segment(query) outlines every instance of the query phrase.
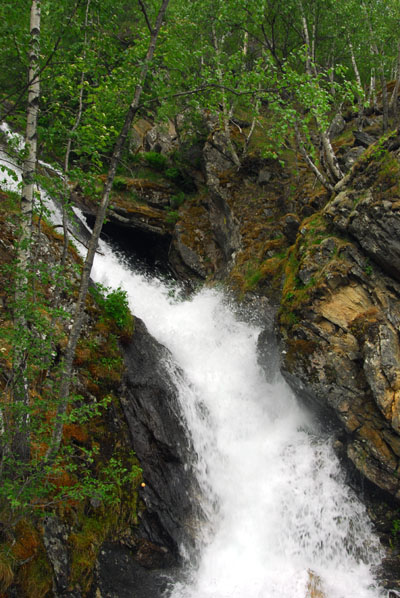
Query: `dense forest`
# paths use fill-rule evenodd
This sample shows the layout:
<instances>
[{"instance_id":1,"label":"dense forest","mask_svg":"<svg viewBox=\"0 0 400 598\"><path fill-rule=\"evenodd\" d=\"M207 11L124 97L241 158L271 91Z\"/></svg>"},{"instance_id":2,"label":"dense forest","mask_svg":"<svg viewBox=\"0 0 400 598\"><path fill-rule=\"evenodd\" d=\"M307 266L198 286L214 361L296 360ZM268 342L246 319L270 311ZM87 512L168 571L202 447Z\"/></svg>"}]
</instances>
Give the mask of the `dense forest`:
<instances>
[{"instance_id":1,"label":"dense forest","mask_svg":"<svg viewBox=\"0 0 400 598\"><path fill-rule=\"evenodd\" d=\"M118 388L124 369L121 347L128 346L136 328L125 291L92 285L90 277L103 223L127 220L130 207L146 186L152 194L167 192L168 202L156 213L151 205L140 212L156 229L160 224L171 238L178 225L190 232L213 183L197 149L207 143L222 154L218 185L231 179L237 186L256 168L265 170L265 184L278 173L288 196L298 197L302 183L313 197L314 212L347 186L350 169L366 147L375 144L367 159L381 160L386 178L380 181L381 202L399 168L382 161L394 147L399 121L400 63L400 7L397 0L286 0L131 0L3 0L0 5L0 117L5 158L0 169L1 226L0 357L0 596L50 596L53 588L40 532L44 516L56 512L66 525L77 526L69 541L77 555L71 579L88 596L96 555L108 533L118 537L127 526L137 524L138 490L145 485L137 455L120 438L129 436L118 399ZM294 350L312 356L316 343L306 335L290 340L302 309L320 273L303 268L305 251L296 240L300 220L312 215L303 207L302 217L287 208L285 224L277 224L275 212L267 213L268 242L260 250L255 239L227 247L220 241L222 258L212 255L186 259L193 275L189 287L222 280L245 302L247 294L267 293L261 286L269 284L274 302L283 297L277 323L286 346L288 378ZM74 248L73 203L85 207L94 224L83 263ZM349 458L371 483L398 500L399 487L367 466L369 458L349 451ZM398 435L397 398L388 406L386 397L378 406ZM320 218L303 226L303 238L315 242L325 225ZM247 198L239 208L253 230L259 207ZM53 229L45 195L55 198L63 220ZM234 227L235 218L224 212L216 234L217 241ZM354 315L352 337L374 343ZM364 276L372 276L374 266L367 260L362 267ZM385 439L398 458L398 438ZM395 510L390 515L397 543L398 521ZM351 140L357 142L352 155L343 156ZM367 304L365 320L377 316ZM384 257L376 261L390 275ZM7 594L16 582L21 594ZM107 430L107 418L114 420L115 430ZM153 131L155 142L142 142ZM11 191L5 177L17 184ZM182 268L173 272L183 280ZM111 515L110 504L120 508Z\"/></svg>"}]
</instances>

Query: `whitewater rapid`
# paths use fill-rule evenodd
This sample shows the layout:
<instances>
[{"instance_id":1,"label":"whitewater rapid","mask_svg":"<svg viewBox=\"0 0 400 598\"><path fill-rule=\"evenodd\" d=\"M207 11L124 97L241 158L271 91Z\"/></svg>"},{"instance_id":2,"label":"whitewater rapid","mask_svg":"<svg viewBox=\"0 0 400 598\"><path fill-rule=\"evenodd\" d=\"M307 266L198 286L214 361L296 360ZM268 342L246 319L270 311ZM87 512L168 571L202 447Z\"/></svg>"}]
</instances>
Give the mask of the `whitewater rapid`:
<instances>
[{"instance_id":1,"label":"whitewater rapid","mask_svg":"<svg viewBox=\"0 0 400 598\"><path fill-rule=\"evenodd\" d=\"M169 595L173 598L353 598L376 598L383 595L374 580L372 571L382 557L379 541L373 533L364 507L345 484L342 471L328 439L321 435L308 413L299 404L279 374L268 382L257 361L257 339L261 328L240 320L222 293L214 290L202 290L189 300L182 301L172 285L133 271L104 245L95 262L93 274L96 281L126 290L133 313L144 320L150 332L171 351L174 360L184 372L184 378L177 379L183 416L189 429L197 456L197 475L204 494L203 507L208 519L199 533L199 557L196 563L188 563L185 580L172 582Z\"/></svg>"},{"instance_id":2,"label":"whitewater rapid","mask_svg":"<svg viewBox=\"0 0 400 598\"><path fill-rule=\"evenodd\" d=\"M179 388L182 413L196 452L196 468L206 520L198 531L198 559L188 561L184 579L171 581L168 598L381 598L384 594L374 580L373 571L383 556L378 539L373 533L365 508L348 487L328 439L322 435L306 410L300 406L277 371L273 380L267 380L257 361L257 339L261 328L238 318L223 293L213 290L202 290L190 300L183 301L173 285L134 270L102 242L102 255L96 255L92 276L98 283L126 290L133 313L144 320L151 334L171 351L174 361L184 373L175 380ZM17 191L21 172L13 165L17 181L8 173L0 173L2 184ZM6 153L0 151L0 163L9 165ZM52 218L57 224L61 218L55 207Z\"/></svg>"}]
</instances>

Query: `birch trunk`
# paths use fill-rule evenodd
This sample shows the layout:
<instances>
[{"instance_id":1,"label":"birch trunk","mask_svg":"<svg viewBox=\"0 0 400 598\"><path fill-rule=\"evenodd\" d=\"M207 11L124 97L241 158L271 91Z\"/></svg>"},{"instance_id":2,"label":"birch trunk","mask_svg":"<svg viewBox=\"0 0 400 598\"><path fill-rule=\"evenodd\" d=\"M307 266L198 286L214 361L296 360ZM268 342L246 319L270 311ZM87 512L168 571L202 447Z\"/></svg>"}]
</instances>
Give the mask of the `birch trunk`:
<instances>
[{"instance_id":1,"label":"birch trunk","mask_svg":"<svg viewBox=\"0 0 400 598\"><path fill-rule=\"evenodd\" d=\"M217 61L217 73L218 81L221 87L222 93L222 113L224 132L228 149L233 163L240 169L241 163L232 141L229 123L232 115L232 110L228 110L226 95L223 86L223 79L220 61L220 56L221 50L216 36L214 26L212 29L213 43Z\"/></svg>"},{"instance_id":2,"label":"birch trunk","mask_svg":"<svg viewBox=\"0 0 400 598\"><path fill-rule=\"evenodd\" d=\"M297 124L295 124L295 132L297 144L298 144L299 150L305 161L316 177L320 182L329 192L333 192L334 188L329 181L318 168L308 153L306 149Z\"/></svg>"},{"instance_id":3,"label":"birch trunk","mask_svg":"<svg viewBox=\"0 0 400 598\"><path fill-rule=\"evenodd\" d=\"M376 82L375 69L373 68L372 67L371 71L369 88L368 99L369 106L372 108L375 108L377 104L376 93Z\"/></svg>"},{"instance_id":4,"label":"birch trunk","mask_svg":"<svg viewBox=\"0 0 400 598\"><path fill-rule=\"evenodd\" d=\"M390 111L392 112L395 118L397 117L398 107L398 98L400 87L400 40L398 43L397 64L396 67L396 80L395 84L390 101L389 106Z\"/></svg>"},{"instance_id":5,"label":"birch trunk","mask_svg":"<svg viewBox=\"0 0 400 598\"><path fill-rule=\"evenodd\" d=\"M362 84L361 78L356 60L353 45L348 37L348 43L350 51L351 56L351 60L357 84L361 90L363 89ZM364 114L364 110L362 98L358 94L357 99L358 106L357 129L362 131L362 122Z\"/></svg>"},{"instance_id":6,"label":"birch trunk","mask_svg":"<svg viewBox=\"0 0 400 598\"><path fill-rule=\"evenodd\" d=\"M18 410L15 435L13 441L13 450L18 457L23 460L28 460L30 455L29 440L29 392L26 368L26 344L24 340L24 333L27 327L26 312L28 277L28 271L31 266L32 219L34 202L34 191L37 155L37 126L40 90L39 63L41 11L41 0L32 0L30 18L30 44L28 82L29 80L25 143L27 153L22 168L22 182L20 231L17 254L17 270L16 279L14 324L16 329L21 336L21 340L17 349L13 365L13 398Z\"/></svg>"},{"instance_id":7,"label":"birch trunk","mask_svg":"<svg viewBox=\"0 0 400 598\"><path fill-rule=\"evenodd\" d=\"M115 145L111 159L109 169L97 215L82 272L79 294L75 308L73 322L65 354L59 392L58 407L51 442L46 455L46 461L51 463L57 454L62 439L64 422L63 421L67 408L75 351L81 332L84 316L85 303L90 280L90 275L99 239L107 209L111 190L118 163L134 118L137 112L143 88L154 54L157 40L168 5L170 0L163 0L157 16L155 27L152 31L149 46L143 65L138 85L136 87L133 99L127 112L123 126Z\"/></svg>"}]
</instances>

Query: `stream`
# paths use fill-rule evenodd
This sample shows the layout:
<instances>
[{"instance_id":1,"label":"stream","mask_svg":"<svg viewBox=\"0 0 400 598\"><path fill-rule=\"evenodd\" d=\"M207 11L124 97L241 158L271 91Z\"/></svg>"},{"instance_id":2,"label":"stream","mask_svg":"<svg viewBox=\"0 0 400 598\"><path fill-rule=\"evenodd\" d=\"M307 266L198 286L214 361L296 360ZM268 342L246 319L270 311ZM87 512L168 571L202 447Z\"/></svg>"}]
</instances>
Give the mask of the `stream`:
<instances>
[{"instance_id":1,"label":"stream","mask_svg":"<svg viewBox=\"0 0 400 598\"><path fill-rule=\"evenodd\" d=\"M278 371L268 381L257 360L257 341L261 328L249 318L237 317L234 308L221 291L203 289L189 300L182 300L171 284L135 271L103 243L102 254L96 257L93 275L95 280L111 287L120 286L127 291L132 312L144 320L151 334L171 351L174 361L185 373L176 382L179 388L182 413L194 446L197 476L202 492L202 507L207 519L198 531L198 558L192 563L188 560L185 578L171 583L169 597L174 598L328 598L371 598L383 595L374 580L372 571L382 557L379 541L373 532L364 507L345 483L343 473L328 438L321 433L310 415L297 401Z\"/></svg>"},{"instance_id":2,"label":"stream","mask_svg":"<svg viewBox=\"0 0 400 598\"><path fill-rule=\"evenodd\" d=\"M168 598L378 598L384 595L374 578L373 571L383 557L378 538L374 534L364 506L345 483L344 474L333 451L330 440L321 432L310 414L298 402L278 371L268 380L257 360L257 341L261 328L250 315L238 317L234 306L222 292L205 288L188 300L182 300L178 289L169 282L154 278L134 269L102 242L102 255L97 254L92 275L98 283L127 290L132 313L144 320L151 334L169 349L175 362L184 373L175 381L179 388L182 416L193 444L196 475L199 483L204 521L197 531L197 559L188 556L182 579L169 581ZM16 183L4 172L1 178L14 188Z\"/></svg>"}]
</instances>

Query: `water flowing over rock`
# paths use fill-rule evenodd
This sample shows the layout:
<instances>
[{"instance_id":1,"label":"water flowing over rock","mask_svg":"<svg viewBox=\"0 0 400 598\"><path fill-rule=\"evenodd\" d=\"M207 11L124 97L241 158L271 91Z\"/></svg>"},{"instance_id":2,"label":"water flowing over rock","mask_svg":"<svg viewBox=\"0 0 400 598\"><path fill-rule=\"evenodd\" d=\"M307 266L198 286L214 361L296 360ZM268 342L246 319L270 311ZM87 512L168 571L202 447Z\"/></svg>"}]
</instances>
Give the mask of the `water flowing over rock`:
<instances>
[{"instance_id":1,"label":"water flowing over rock","mask_svg":"<svg viewBox=\"0 0 400 598\"><path fill-rule=\"evenodd\" d=\"M142 513L141 524L149 539L159 545L165 545L177 556L181 545L193 545L194 539L188 535L190 520L194 517L191 493L194 484L188 465L190 461L190 445L177 400L177 390L168 371L169 353L149 335L143 323L137 318L134 337L125 351L125 360L127 371L122 391L122 403L132 437L132 443L142 466L145 483L141 496L147 508Z\"/></svg>"}]
</instances>

